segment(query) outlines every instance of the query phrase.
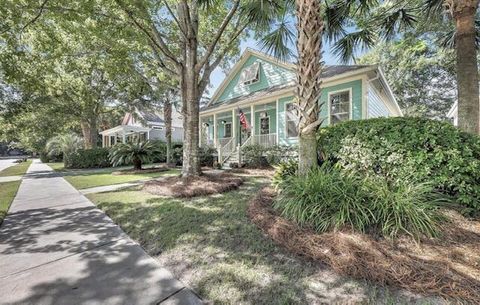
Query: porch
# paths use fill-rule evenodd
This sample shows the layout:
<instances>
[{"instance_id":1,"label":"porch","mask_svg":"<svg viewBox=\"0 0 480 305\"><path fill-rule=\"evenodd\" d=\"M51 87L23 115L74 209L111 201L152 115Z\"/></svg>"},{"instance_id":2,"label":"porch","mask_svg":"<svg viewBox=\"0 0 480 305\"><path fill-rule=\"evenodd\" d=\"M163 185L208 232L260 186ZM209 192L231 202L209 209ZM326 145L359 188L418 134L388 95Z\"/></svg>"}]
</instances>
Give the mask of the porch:
<instances>
[{"instance_id":1,"label":"porch","mask_svg":"<svg viewBox=\"0 0 480 305\"><path fill-rule=\"evenodd\" d=\"M99 132L102 136L102 147L109 147L113 146L118 143L126 143L139 140L148 140L150 137L150 128L146 127L139 126L125 125L121 125Z\"/></svg>"},{"instance_id":2,"label":"porch","mask_svg":"<svg viewBox=\"0 0 480 305\"><path fill-rule=\"evenodd\" d=\"M296 134L288 138L288 129L296 130L296 124L293 120L293 128L288 127L288 119L285 111L293 98L285 98L259 104L243 105L239 108L237 106L233 106L229 109L201 115L200 122L200 143L203 147L207 145L216 147L218 154L220 163L224 163L228 160L232 161L238 161L241 149L248 145L259 145L266 148L281 144L286 145L290 144L296 140ZM240 123L240 115L243 111L248 127L246 128Z\"/></svg>"}]
</instances>

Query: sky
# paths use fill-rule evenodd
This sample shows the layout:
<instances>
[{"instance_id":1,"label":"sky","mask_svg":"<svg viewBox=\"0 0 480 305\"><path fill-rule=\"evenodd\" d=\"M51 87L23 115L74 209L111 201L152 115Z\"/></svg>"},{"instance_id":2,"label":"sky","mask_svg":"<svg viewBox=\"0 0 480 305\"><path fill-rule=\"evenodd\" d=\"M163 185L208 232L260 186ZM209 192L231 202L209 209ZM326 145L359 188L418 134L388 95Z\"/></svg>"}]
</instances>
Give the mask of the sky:
<instances>
[{"instance_id":1,"label":"sky","mask_svg":"<svg viewBox=\"0 0 480 305\"><path fill-rule=\"evenodd\" d=\"M226 77L220 67L217 67L212 73L210 78L211 86L208 91L208 96L211 97L219 86L225 77ZM330 51L330 47L328 43L326 45L324 42L323 49L324 51L323 55L323 59L326 65L330 65L339 64L339 62L336 58ZM247 48L249 48L257 50L262 51L260 46L258 46L258 42L252 38L247 39L242 41L240 45L241 53Z\"/></svg>"}]
</instances>

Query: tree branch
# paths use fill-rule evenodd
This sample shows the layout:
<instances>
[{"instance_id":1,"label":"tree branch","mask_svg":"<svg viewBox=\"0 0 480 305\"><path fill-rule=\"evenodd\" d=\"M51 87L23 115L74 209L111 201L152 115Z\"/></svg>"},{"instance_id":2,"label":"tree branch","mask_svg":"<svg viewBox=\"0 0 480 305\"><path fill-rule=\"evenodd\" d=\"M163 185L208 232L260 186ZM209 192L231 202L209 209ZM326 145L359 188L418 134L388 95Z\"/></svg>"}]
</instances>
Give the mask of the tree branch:
<instances>
[{"instance_id":1,"label":"tree branch","mask_svg":"<svg viewBox=\"0 0 480 305\"><path fill-rule=\"evenodd\" d=\"M210 57L214 51L220 39L231 20L236 12L239 6L240 2L240 0L236 0L238 1L235 1L234 5L227 15L223 21L217 34L212 42L207 48L206 54L203 57L199 62L195 68L197 72L198 73L205 65L209 60Z\"/></svg>"},{"instance_id":2,"label":"tree branch","mask_svg":"<svg viewBox=\"0 0 480 305\"><path fill-rule=\"evenodd\" d=\"M39 11L35 17L22 27L21 31L23 31L29 26L33 24L39 19L43 12L46 4L47 4L48 0L44 0L41 5Z\"/></svg>"}]
</instances>

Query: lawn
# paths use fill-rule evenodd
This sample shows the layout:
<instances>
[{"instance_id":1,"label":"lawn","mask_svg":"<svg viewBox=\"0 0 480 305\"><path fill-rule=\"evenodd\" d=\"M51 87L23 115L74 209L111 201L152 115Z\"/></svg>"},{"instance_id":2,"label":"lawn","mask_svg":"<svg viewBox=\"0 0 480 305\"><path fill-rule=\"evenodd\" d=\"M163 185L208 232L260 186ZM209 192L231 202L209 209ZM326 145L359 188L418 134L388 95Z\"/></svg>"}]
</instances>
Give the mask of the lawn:
<instances>
[{"instance_id":1,"label":"lawn","mask_svg":"<svg viewBox=\"0 0 480 305\"><path fill-rule=\"evenodd\" d=\"M13 200L16 194L21 181L10 181L12 182L8 182L0 183L0 225L7 213L11 203Z\"/></svg>"},{"instance_id":2,"label":"lawn","mask_svg":"<svg viewBox=\"0 0 480 305\"><path fill-rule=\"evenodd\" d=\"M246 211L249 201L268 181L264 178L257 177L248 179L239 190L223 194L189 199L176 199L156 196L142 191L138 186L126 190L86 195L102 209L134 239L140 243L151 255L155 257L178 278L196 291L203 298L217 304L316 304L347 303L424 304L430 304L424 299L412 299L399 292L372 285L366 282L339 277L323 265L291 254L278 247L268 238L263 235L247 216Z\"/></svg>"},{"instance_id":3,"label":"lawn","mask_svg":"<svg viewBox=\"0 0 480 305\"><path fill-rule=\"evenodd\" d=\"M13 176L21 176L25 174L28 168L31 165L32 161L30 160L26 160L28 161L24 162L8 167L1 171L0 172L0 177Z\"/></svg>"}]
</instances>

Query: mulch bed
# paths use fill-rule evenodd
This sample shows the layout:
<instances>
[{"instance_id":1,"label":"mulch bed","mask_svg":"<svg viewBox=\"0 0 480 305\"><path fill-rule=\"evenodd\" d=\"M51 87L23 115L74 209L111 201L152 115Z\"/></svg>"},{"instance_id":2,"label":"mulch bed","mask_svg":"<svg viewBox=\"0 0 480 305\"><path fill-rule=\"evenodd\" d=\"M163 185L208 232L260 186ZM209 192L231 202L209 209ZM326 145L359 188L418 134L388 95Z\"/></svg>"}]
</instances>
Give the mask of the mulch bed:
<instances>
[{"instance_id":1,"label":"mulch bed","mask_svg":"<svg viewBox=\"0 0 480 305\"><path fill-rule=\"evenodd\" d=\"M229 169L225 172L237 174L242 174L250 176L255 176L270 177L274 175L275 169L271 167L263 168L251 168L243 167L245 168L241 168Z\"/></svg>"},{"instance_id":2,"label":"mulch bed","mask_svg":"<svg viewBox=\"0 0 480 305\"><path fill-rule=\"evenodd\" d=\"M119 175L138 174L144 174L162 172L167 171L170 169L167 167L155 167L151 168L146 168L139 170L131 169L123 170L112 172L112 175Z\"/></svg>"},{"instance_id":3,"label":"mulch bed","mask_svg":"<svg viewBox=\"0 0 480 305\"><path fill-rule=\"evenodd\" d=\"M148 192L157 195L188 198L192 197L209 195L222 193L237 189L243 184L244 180L240 177L225 173L212 174L204 174L198 177L193 177L183 178L178 176L165 178L161 180L155 180L146 182L143 188Z\"/></svg>"},{"instance_id":4,"label":"mulch bed","mask_svg":"<svg viewBox=\"0 0 480 305\"><path fill-rule=\"evenodd\" d=\"M272 239L292 252L326 263L339 274L367 280L381 284L396 286L417 293L439 296L461 303L480 304L480 222L468 220L452 210L444 213L450 221L444 225L442 236L437 239L424 239L418 243L404 236L395 242L383 239L376 239L368 235L344 231L319 234L311 230L302 228L278 215L271 206L276 194L272 188L265 188L250 202L248 213L253 222Z\"/></svg>"}]
</instances>

